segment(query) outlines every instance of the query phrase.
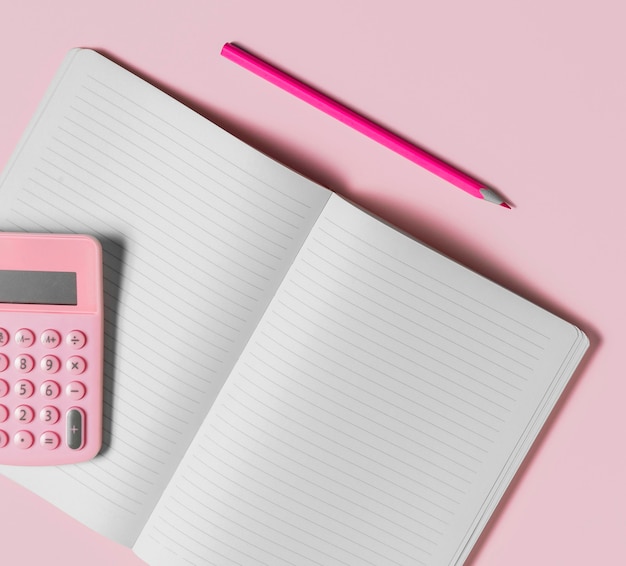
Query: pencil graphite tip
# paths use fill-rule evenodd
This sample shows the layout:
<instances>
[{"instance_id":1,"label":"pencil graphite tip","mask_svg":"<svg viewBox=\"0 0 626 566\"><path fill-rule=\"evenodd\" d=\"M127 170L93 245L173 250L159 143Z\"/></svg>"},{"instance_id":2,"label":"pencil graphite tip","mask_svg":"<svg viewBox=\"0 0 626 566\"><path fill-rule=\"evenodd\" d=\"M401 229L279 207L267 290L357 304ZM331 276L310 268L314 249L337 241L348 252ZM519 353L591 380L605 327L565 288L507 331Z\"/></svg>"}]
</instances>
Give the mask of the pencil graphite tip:
<instances>
[{"instance_id":1,"label":"pencil graphite tip","mask_svg":"<svg viewBox=\"0 0 626 566\"><path fill-rule=\"evenodd\" d=\"M511 206L502 199L494 190L485 187L481 187L479 191L483 199L487 201L501 206L508 209L511 209Z\"/></svg>"}]
</instances>

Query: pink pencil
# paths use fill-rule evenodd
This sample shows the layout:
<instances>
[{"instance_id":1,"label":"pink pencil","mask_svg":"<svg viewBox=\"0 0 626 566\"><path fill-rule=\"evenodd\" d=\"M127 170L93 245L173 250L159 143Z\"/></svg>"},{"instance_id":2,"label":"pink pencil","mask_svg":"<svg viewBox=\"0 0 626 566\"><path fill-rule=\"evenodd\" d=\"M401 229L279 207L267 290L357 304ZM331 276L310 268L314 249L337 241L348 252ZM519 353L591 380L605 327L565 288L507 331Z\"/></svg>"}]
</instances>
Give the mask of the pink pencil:
<instances>
[{"instance_id":1,"label":"pink pencil","mask_svg":"<svg viewBox=\"0 0 626 566\"><path fill-rule=\"evenodd\" d=\"M222 48L221 55L243 67L322 111L417 164L475 197L494 203L506 208L511 208L497 193L471 177L382 127L296 79L246 51L231 43L227 43Z\"/></svg>"}]
</instances>

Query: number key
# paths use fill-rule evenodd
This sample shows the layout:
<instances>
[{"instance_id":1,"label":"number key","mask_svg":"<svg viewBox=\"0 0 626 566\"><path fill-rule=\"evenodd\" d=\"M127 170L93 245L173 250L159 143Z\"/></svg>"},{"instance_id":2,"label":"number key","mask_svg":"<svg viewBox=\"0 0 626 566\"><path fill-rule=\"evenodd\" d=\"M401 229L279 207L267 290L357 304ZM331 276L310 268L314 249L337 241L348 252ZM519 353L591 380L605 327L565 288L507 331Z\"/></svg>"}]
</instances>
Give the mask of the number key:
<instances>
[{"instance_id":1,"label":"number key","mask_svg":"<svg viewBox=\"0 0 626 566\"><path fill-rule=\"evenodd\" d=\"M15 393L18 397L23 398L28 398L32 396L34 392L34 387L31 381L25 380L20 380L15 383L14 388Z\"/></svg>"},{"instance_id":2,"label":"number key","mask_svg":"<svg viewBox=\"0 0 626 566\"><path fill-rule=\"evenodd\" d=\"M59 384L53 381L46 381L41 384L40 389L40 394L45 397L50 399L54 399L58 397L60 393L60 388Z\"/></svg>"},{"instance_id":3,"label":"number key","mask_svg":"<svg viewBox=\"0 0 626 566\"><path fill-rule=\"evenodd\" d=\"M56 407L52 406L45 406L40 412L39 417L42 422L49 424L53 424L57 423L60 417L60 412Z\"/></svg>"},{"instance_id":4,"label":"number key","mask_svg":"<svg viewBox=\"0 0 626 566\"><path fill-rule=\"evenodd\" d=\"M33 370L35 364L33 359L30 355L23 354L16 357L14 361L14 365L17 370L23 373L27 373Z\"/></svg>"},{"instance_id":5,"label":"number key","mask_svg":"<svg viewBox=\"0 0 626 566\"><path fill-rule=\"evenodd\" d=\"M14 414L15 418L21 423L30 423L34 418L34 411L31 406L26 405L22 405L15 408Z\"/></svg>"},{"instance_id":6,"label":"number key","mask_svg":"<svg viewBox=\"0 0 626 566\"><path fill-rule=\"evenodd\" d=\"M41 369L46 373L55 373L59 371L61 364L58 358L51 355L47 355L42 358L40 364Z\"/></svg>"}]
</instances>

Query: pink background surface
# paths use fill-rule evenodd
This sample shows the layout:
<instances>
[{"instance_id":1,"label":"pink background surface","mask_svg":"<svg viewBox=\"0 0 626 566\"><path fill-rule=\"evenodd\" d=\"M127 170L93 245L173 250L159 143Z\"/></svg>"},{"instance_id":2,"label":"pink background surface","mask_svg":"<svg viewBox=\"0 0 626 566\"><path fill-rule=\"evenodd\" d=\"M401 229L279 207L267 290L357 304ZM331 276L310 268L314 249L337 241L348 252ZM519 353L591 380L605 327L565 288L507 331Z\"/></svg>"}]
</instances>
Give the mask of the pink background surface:
<instances>
[{"instance_id":1,"label":"pink background surface","mask_svg":"<svg viewBox=\"0 0 626 566\"><path fill-rule=\"evenodd\" d=\"M625 6L620 0L531 2L487 0L459 1L317 1L111 0L105 3L73 0L2 2L0 8L0 168L5 164L65 53L74 46L94 47L142 74L239 136L318 181L365 206L448 255L584 328L593 343L589 354L469 560L471 566L624 564L626 554L626 393L624 343L626 273L624 256L626 195L623 168L626 141ZM218 56L225 41L235 41L495 187L516 207L511 211L472 198ZM20 487L0 477L0 563L134 566L142 563L132 552L88 530Z\"/></svg>"}]
</instances>

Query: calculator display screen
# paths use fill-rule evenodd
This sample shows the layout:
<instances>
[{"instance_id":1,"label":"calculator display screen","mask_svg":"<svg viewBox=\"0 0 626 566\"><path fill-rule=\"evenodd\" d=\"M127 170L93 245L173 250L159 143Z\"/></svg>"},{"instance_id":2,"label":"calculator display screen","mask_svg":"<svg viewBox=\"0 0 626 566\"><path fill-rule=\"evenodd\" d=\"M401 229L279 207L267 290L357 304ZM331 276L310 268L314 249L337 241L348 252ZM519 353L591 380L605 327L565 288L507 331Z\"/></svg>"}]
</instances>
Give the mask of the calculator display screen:
<instances>
[{"instance_id":1,"label":"calculator display screen","mask_svg":"<svg viewBox=\"0 0 626 566\"><path fill-rule=\"evenodd\" d=\"M58 272L15 270L0 270L0 303L21 304L66 305L77 305L77 281L75 272Z\"/></svg>"}]
</instances>

